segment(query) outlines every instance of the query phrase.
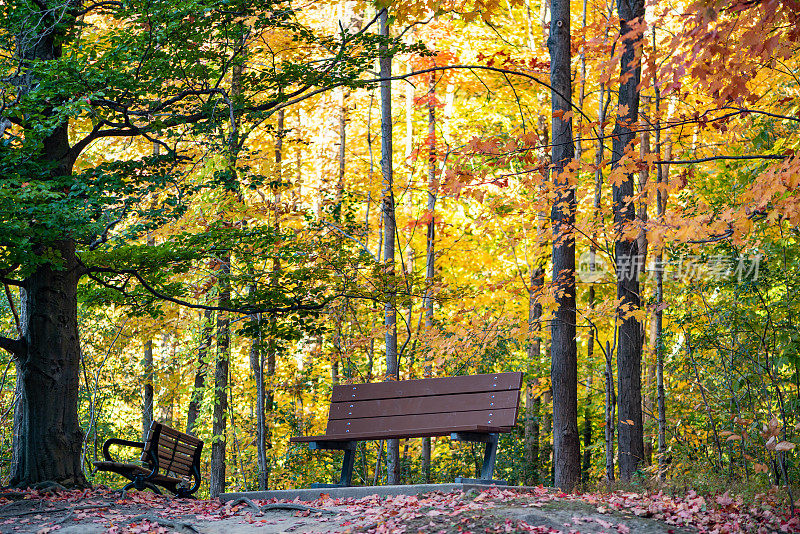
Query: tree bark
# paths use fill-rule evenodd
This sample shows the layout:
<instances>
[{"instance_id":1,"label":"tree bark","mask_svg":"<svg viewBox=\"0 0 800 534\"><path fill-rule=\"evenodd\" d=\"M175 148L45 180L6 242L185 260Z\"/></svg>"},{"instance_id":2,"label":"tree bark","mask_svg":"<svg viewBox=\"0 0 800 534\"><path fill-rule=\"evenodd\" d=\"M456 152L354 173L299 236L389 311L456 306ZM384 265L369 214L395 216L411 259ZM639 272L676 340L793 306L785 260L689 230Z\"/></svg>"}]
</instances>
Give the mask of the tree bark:
<instances>
[{"instance_id":1,"label":"tree bark","mask_svg":"<svg viewBox=\"0 0 800 534\"><path fill-rule=\"evenodd\" d=\"M655 260L656 285L655 294L655 312L653 320L653 347L655 359L655 367L657 414L658 466L658 479L663 482L666 477L666 428L665 395L663 369L664 346L663 341L663 247L659 245ZM658 163L656 169L656 217L659 224L663 224L667 198L665 187L669 176L669 165ZM654 83L655 101L655 151L660 161L662 151L661 122L661 96L659 84ZM672 156L672 143L668 142L663 159L670 160ZM652 39L654 51L656 48L656 29L653 28Z\"/></svg>"},{"instance_id":2,"label":"tree bark","mask_svg":"<svg viewBox=\"0 0 800 534\"><path fill-rule=\"evenodd\" d=\"M540 423L539 420L540 416L541 400L540 394L533 394L533 388L539 384L535 381L530 381L526 384L525 439L525 485L537 485L541 482L540 473L541 468L539 454Z\"/></svg>"},{"instance_id":3,"label":"tree bark","mask_svg":"<svg viewBox=\"0 0 800 534\"><path fill-rule=\"evenodd\" d=\"M77 287L80 271L73 241L65 240L47 247L50 253L56 253L63 260L63 267L58 269L49 264L41 266L25 280L25 292L22 319L22 347L15 359L18 377L18 403L15 410L15 427L12 456L11 485L28 486L45 481L54 481L66 486L87 487L80 460L83 437L76 408L78 404L80 352L77 318Z\"/></svg>"},{"instance_id":4,"label":"tree bark","mask_svg":"<svg viewBox=\"0 0 800 534\"><path fill-rule=\"evenodd\" d=\"M427 213L426 250L426 264L425 268L426 288L423 303L423 307L425 311L425 328L428 333L432 330L434 314L433 289L435 274L435 208L438 191L438 184L436 171L437 157L436 134L435 90L436 80L435 72L430 75L428 98L428 149ZM432 444L431 438L423 438L422 456L423 472L426 483L430 483ZM426 354L424 369L425 378L432 376L432 366L430 354Z\"/></svg>"},{"instance_id":5,"label":"tree bark","mask_svg":"<svg viewBox=\"0 0 800 534\"><path fill-rule=\"evenodd\" d=\"M555 308L551 328L551 353L552 357L551 374L553 401L554 485L565 491L572 491L580 481L580 450L577 420L577 364L575 286L575 245L574 228L576 205L575 192L567 165L574 160L574 147L571 119L564 120L561 115L570 112L572 88L570 65L570 6L567 0L553 0L551 4L552 19L548 44L551 61L550 81L552 88L553 185L557 194L551 216L553 227L553 275L556 294Z\"/></svg>"},{"instance_id":6,"label":"tree bark","mask_svg":"<svg viewBox=\"0 0 800 534\"><path fill-rule=\"evenodd\" d=\"M208 364L206 360L213 332L213 326L211 322L213 315L213 310L204 310L201 317L201 322L200 342L197 354L197 366L191 398L187 410L187 420L186 433L191 435L196 436L196 423L202 401L208 367Z\"/></svg>"},{"instance_id":7,"label":"tree bark","mask_svg":"<svg viewBox=\"0 0 800 534\"><path fill-rule=\"evenodd\" d=\"M2 347L14 354L17 373L17 402L14 413L14 428L10 484L24 487L46 481L54 481L66 486L87 487L81 464L83 436L78 417L80 353L77 312L77 285L83 272L76 256L75 242L69 238L47 243L32 243L34 253L42 256L42 263L23 281L24 295L21 317L22 336L17 340L3 339ZM62 46L69 26L56 24L54 10L31 12L30 17L39 21L35 29L27 28L28 34L18 36L17 49L22 67L34 62L59 60L62 55ZM42 141L41 152L30 156L39 160L42 169L50 169L53 177L71 175L74 160L69 151L68 123L66 119L54 127ZM27 74L18 78L17 97L21 98L35 88L40 81ZM61 264L58 268L45 258L54 255L58 257ZM45 117L53 117L53 108L40 110ZM64 5L64 11L72 7Z\"/></svg>"},{"instance_id":8,"label":"tree bark","mask_svg":"<svg viewBox=\"0 0 800 534\"><path fill-rule=\"evenodd\" d=\"M230 320L227 313L220 311L217 316L216 326L217 350L214 378L214 397L211 456L210 496L215 498L225 491L226 483L226 436L228 401L227 394L229 370L230 346ZM222 279L220 283L219 307L227 306L230 299L230 292L229 281ZM230 257L226 256L223 260L222 277L227 276L230 271Z\"/></svg>"},{"instance_id":9,"label":"tree bark","mask_svg":"<svg viewBox=\"0 0 800 534\"><path fill-rule=\"evenodd\" d=\"M142 365L143 369L142 408L142 441L146 440L151 425L153 421L154 389L154 373L153 344L152 339L148 339L144 345Z\"/></svg>"},{"instance_id":10,"label":"tree bark","mask_svg":"<svg viewBox=\"0 0 800 534\"><path fill-rule=\"evenodd\" d=\"M642 337L641 324L632 313L640 309L640 291L637 270L639 253L637 241L625 237L625 230L635 221L636 213L632 199L634 195L634 174L626 174L623 181L614 184L612 193L615 230L615 259L617 279L618 317L619 323L617 357L619 466L620 478L627 481L631 479L643 463L644 457L641 383ZM612 168L618 168L628 146L632 144L635 136L631 126L638 120L641 69L636 58L636 50L641 47L641 34L630 34L631 23L644 16L644 0L632 0L628 2L618 2L618 13L620 20L624 51L621 60L621 76L628 76L627 80L620 85L618 101L620 108L627 109L627 114L618 117L614 131L612 147Z\"/></svg>"},{"instance_id":11,"label":"tree bark","mask_svg":"<svg viewBox=\"0 0 800 534\"><path fill-rule=\"evenodd\" d=\"M605 464L606 478L608 482L613 482L615 478L614 445L614 429L616 398L613 376L613 365L611 348L610 343L606 342L604 382L605 390L604 432L605 442Z\"/></svg>"},{"instance_id":12,"label":"tree bark","mask_svg":"<svg viewBox=\"0 0 800 534\"><path fill-rule=\"evenodd\" d=\"M380 47L380 75L383 80L380 85L381 89L381 162L383 185L383 200L382 204L384 225L384 273L388 280L385 308L386 380L399 380L397 348L396 307L396 292L394 279L395 251L395 209L393 193L391 83L388 79L391 75L391 57L388 53L388 46L383 43ZM388 439L387 444L387 479L389 485L400 483L400 455L398 439ZM388 10L383 9L380 15L380 31L382 36L389 37Z\"/></svg>"}]
</instances>

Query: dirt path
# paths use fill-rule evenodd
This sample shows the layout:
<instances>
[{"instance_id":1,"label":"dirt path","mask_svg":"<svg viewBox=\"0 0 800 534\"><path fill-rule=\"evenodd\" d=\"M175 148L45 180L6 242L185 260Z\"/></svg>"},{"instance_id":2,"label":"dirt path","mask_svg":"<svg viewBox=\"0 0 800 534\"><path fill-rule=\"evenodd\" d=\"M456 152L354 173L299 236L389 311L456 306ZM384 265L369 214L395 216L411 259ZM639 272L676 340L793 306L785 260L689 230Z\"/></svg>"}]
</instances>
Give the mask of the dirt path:
<instances>
[{"instance_id":1,"label":"dirt path","mask_svg":"<svg viewBox=\"0 0 800 534\"><path fill-rule=\"evenodd\" d=\"M370 496L362 498L335 499L325 496L315 501L297 502L240 499L228 502L179 499L158 496L148 492L133 492L124 499L117 493L102 489L45 495L34 492L26 493L20 501L0 500L0 533L119 534L159 533L222 534L339 533L437 533L441 534L531 532L539 533L684 534L701 531L756 532L762 527L764 532L800 532L800 523L774 513L764 514L740 511L726 495L720 506L692 493L685 499L628 493L572 495L558 494L543 488L524 493L493 488L482 491L433 492L420 495Z\"/></svg>"}]
</instances>

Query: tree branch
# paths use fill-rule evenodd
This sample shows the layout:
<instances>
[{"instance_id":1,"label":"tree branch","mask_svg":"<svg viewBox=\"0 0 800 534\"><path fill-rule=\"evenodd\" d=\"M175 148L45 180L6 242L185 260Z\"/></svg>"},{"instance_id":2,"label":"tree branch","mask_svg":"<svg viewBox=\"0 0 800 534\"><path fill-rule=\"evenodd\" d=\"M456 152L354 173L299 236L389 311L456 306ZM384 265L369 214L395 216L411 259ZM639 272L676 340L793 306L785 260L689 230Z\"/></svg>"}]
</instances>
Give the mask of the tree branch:
<instances>
[{"instance_id":1,"label":"tree branch","mask_svg":"<svg viewBox=\"0 0 800 534\"><path fill-rule=\"evenodd\" d=\"M20 339L13 339L5 337L0 337L0 347L8 352L16 359L22 358L25 353L26 345L24 341Z\"/></svg>"},{"instance_id":2,"label":"tree branch","mask_svg":"<svg viewBox=\"0 0 800 534\"><path fill-rule=\"evenodd\" d=\"M20 318L17 312L16 307L13 300L13 297L10 291L8 284L4 283L3 285L8 302L14 318L16 328L19 336L22 337L22 330L21 325Z\"/></svg>"},{"instance_id":3,"label":"tree branch","mask_svg":"<svg viewBox=\"0 0 800 534\"><path fill-rule=\"evenodd\" d=\"M252 306L237 308L226 306L214 306L192 303L182 299L165 294L152 286L135 270L117 270L105 268L87 268L86 273L90 278L104 287L118 291L127 297L135 299L135 296L123 288L114 285L94 275L94 273L105 273L123 275L135 278L147 292L160 299L189 308L213 311L224 311L246 315L252 315L257 313L270 314L282 314L300 311L317 311L322 309L330 302L336 298L336 296L326 298L322 302L313 304L303 304L297 301L294 305L275 307L264 307Z\"/></svg>"},{"instance_id":4,"label":"tree branch","mask_svg":"<svg viewBox=\"0 0 800 534\"><path fill-rule=\"evenodd\" d=\"M660 160L653 163L659 164L690 164L721 160L754 160L758 159L777 160L782 160L787 158L789 156L775 155L757 155L735 156L719 155L721 156L714 156L691 160Z\"/></svg>"}]
</instances>

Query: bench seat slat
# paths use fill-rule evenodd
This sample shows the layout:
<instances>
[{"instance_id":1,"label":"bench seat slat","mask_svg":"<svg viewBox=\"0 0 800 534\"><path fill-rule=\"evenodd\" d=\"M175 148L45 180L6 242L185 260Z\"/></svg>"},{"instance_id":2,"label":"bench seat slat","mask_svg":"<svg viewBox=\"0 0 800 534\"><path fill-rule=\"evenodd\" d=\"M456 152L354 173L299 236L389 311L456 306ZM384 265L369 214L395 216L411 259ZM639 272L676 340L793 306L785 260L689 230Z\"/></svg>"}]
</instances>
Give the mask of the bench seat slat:
<instances>
[{"instance_id":1,"label":"bench seat slat","mask_svg":"<svg viewBox=\"0 0 800 534\"><path fill-rule=\"evenodd\" d=\"M480 425L450 425L446 427L411 429L399 431L378 433L374 432L351 433L345 434L329 434L313 436L298 436L290 438L290 441L296 443L305 443L319 441L354 441L377 440L397 438L416 438L425 437L448 436L454 432L464 432L487 433L493 432L504 433L513 431L514 427L488 427Z\"/></svg>"},{"instance_id":2,"label":"bench seat slat","mask_svg":"<svg viewBox=\"0 0 800 534\"><path fill-rule=\"evenodd\" d=\"M473 392L490 391L517 390L521 389L522 373L516 372L500 373L437 378L346 385L337 385L333 387L331 403L356 400L386 399L391 398L460 394L466 391Z\"/></svg>"},{"instance_id":3,"label":"bench seat slat","mask_svg":"<svg viewBox=\"0 0 800 534\"><path fill-rule=\"evenodd\" d=\"M458 412L467 411L509 409L516 409L519 395L517 391L497 391L495 392L465 393L452 395L444 395L390 399L378 399L362 401L352 401L338 402L331 404L329 414L329 421L365 417L447 413L452 414Z\"/></svg>"},{"instance_id":4,"label":"bench seat slat","mask_svg":"<svg viewBox=\"0 0 800 534\"><path fill-rule=\"evenodd\" d=\"M326 430L326 434L342 435L350 433L373 433L377 434L386 433L406 432L414 430L420 431L428 428L435 429L446 428L453 425L460 426L481 426L489 428L501 428L515 426L516 409L488 410L458 412L457 416L448 413L430 414L402 415L387 417L371 417L329 421Z\"/></svg>"}]
</instances>

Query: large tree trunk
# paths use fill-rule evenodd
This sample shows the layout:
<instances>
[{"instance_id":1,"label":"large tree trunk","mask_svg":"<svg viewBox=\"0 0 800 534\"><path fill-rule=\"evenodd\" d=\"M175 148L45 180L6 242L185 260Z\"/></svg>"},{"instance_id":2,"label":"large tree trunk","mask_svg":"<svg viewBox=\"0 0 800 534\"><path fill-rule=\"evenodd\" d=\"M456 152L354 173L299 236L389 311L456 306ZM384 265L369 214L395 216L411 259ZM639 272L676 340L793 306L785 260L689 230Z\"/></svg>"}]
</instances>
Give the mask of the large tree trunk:
<instances>
[{"instance_id":1,"label":"large tree trunk","mask_svg":"<svg viewBox=\"0 0 800 534\"><path fill-rule=\"evenodd\" d=\"M21 318L21 339L0 338L0 346L14 355L17 373L17 402L15 406L11 472L11 485L27 486L46 481L54 481L67 486L87 486L81 463L83 433L79 425L78 412L80 353L77 312L77 287L82 271L77 259L74 240L65 239L49 243L34 243L34 252L47 257L55 254L61 265L56 268L50 263L42 263L25 279ZM49 10L30 14L31 18L39 21L35 28L27 28L17 40L19 56L23 67L30 62L58 60L62 55L62 45L68 25L56 25L55 14L69 11L71 2L65 2L64 10ZM67 176L71 174L74 161L69 154L68 122L64 120L43 139L41 152L30 156L38 158L42 169L52 168L52 176ZM19 82L17 97L21 98L36 87L39 81L28 75L16 77ZM44 116L53 115L53 109L41 109Z\"/></svg>"},{"instance_id":2,"label":"large tree trunk","mask_svg":"<svg viewBox=\"0 0 800 534\"><path fill-rule=\"evenodd\" d=\"M550 81L552 88L553 185L557 194L551 215L553 227L553 276L556 294L555 308L551 327L552 337L551 352L552 357L551 374L553 402L554 485L565 491L572 491L580 481L580 450L577 419L577 366L575 280L575 245L574 228L576 204L574 187L570 185L570 176L566 166L575 159L571 119L563 120L561 115L571 111L570 34L570 8L568 0L553 0L551 4L552 19L548 45L551 61Z\"/></svg>"},{"instance_id":3,"label":"large tree trunk","mask_svg":"<svg viewBox=\"0 0 800 534\"><path fill-rule=\"evenodd\" d=\"M632 199L634 195L634 173L613 185L613 204L615 231L615 258L617 277L617 297L619 301L619 327L617 357L619 467L621 480L630 480L644 460L641 382L642 331L640 323L631 312L640 308L640 291L637 271L639 251L637 241L625 237L624 231L635 221L636 213ZM620 85L618 102L621 109L627 108L627 114L618 118L614 131L612 147L612 169L619 166L628 145L633 142L635 135L631 127L638 119L641 67L636 62L635 53L641 42L641 34L633 38L628 34L631 22L644 15L644 0L632 0L628 2L618 2L618 6L624 50L621 61L621 76L628 76L627 81Z\"/></svg>"},{"instance_id":4,"label":"large tree trunk","mask_svg":"<svg viewBox=\"0 0 800 534\"><path fill-rule=\"evenodd\" d=\"M395 303L396 293L394 286L395 240L395 209L393 193L391 83L388 79L391 75L391 57L388 53L388 47L382 43L380 50L380 75L383 80L381 84L381 163L383 183L384 254L384 273L389 279L389 286L386 297L385 312L386 373L388 380L399 380L397 348L396 313ZM387 441L387 484L398 484L400 479L400 461L399 440L391 439ZM381 35L388 37L388 12L385 8L380 15L380 25Z\"/></svg>"},{"instance_id":5,"label":"large tree trunk","mask_svg":"<svg viewBox=\"0 0 800 534\"><path fill-rule=\"evenodd\" d=\"M66 486L87 486L80 461L83 437L77 414L79 383L80 350L77 317L77 286L80 272L73 241L64 240L47 247L63 259L63 268L57 269L48 264L42 266L26 279L22 313L22 343L17 344L15 358L18 377L18 401L15 411L15 418L11 473L11 485L27 486L46 481L54 481Z\"/></svg>"}]
</instances>

